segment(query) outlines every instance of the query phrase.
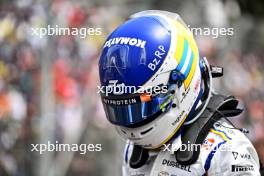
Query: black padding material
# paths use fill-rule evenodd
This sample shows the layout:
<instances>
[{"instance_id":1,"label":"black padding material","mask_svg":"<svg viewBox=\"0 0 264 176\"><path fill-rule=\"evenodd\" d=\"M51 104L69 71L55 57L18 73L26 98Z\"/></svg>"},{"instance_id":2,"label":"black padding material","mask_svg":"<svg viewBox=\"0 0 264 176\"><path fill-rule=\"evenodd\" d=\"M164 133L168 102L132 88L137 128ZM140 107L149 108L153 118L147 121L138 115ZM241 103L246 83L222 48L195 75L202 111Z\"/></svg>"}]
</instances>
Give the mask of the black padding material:
<instances>
[{"instance_id":1,"label":"black padding material","mask_svg":"<svg viewBox=\"0 0 264 176\"><path fill-rule=\"evenodd\" d=\"M264 176L264 167L261 161L262 160L259 160L260 168L260 172L261 176Z\"/></svg>"},{"instance_id":2,"label":"black padding material","mask_svg":"<svg viewBox=\"0 0 264 176\"><path fill-rule=\"evenodd\" d=\"M134 146L131 157L129 163L131 168L136 169L142 167L147 161L149 157L149 155L148 150L143 148L140 146L134 145Z\"/></svg>"},{"instance_id":3,"label":"black padding material","mask_svg":"<svg viewBox=\"0 0 264 176\"><path fill-rule=\"evenodd\" d=\"M184 134L182 134L182 143L187 145L194 144L202 144L208 133L210 129L211 128L212 128L214 123L224 116L226 117L230 117L235 116L241 113L242 111L241 109L237 109L238 102L237 98L236 100L233 96L228 96L228 97L221 95L212 95L212 96L208 105L200 117L193 123L187 126L185 130ZM177 162L183 165L189 165L195 163L198 158L200 153L200 149L199 148L192 151L190 150L181 151L179 150L175 152L175 155Z\"/></svg>"}]
</instances>

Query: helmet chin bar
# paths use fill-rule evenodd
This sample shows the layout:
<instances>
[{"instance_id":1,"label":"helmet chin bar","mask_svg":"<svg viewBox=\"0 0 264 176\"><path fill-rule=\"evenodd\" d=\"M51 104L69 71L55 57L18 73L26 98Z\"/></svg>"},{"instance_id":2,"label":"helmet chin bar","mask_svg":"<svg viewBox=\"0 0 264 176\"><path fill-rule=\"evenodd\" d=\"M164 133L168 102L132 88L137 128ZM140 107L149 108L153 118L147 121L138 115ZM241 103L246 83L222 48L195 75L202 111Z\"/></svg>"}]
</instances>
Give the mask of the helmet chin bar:
<instances>
[{"instance_id":1,"label":"helmet chin bar","mask_svg":"<svg viewBox=\"0 0 264 176\"><path fill-rule=\"evenodd\" d=\"M188 121L184 123L184 125L188 125L196 121L200 116L203 112L207 106L211 97L212 89L212 80L213 76L216 77L222 76L223 74L223 69L219 67L210 66L205 56L202 60L201 58L202 69L201 67L202 75L202 79L204 83L204 91L203 95L201 99L202 103L196 108L193 114L193 117ZM220 71L221 69L221 73ZM214 69L211 69L212 68Z\"/></svg>"}]
</instances>

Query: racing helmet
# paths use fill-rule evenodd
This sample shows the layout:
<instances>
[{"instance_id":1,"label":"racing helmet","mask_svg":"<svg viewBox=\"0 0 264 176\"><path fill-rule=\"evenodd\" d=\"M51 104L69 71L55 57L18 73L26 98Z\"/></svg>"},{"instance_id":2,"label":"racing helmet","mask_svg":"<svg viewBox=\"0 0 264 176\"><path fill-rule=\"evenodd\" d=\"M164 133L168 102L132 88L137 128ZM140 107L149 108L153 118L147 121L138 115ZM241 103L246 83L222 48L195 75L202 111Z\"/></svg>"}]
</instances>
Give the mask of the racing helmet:
<instances>
[{"instance_id":1,"label":"racing helmet","mask_svg":"<svg viewBox=\"0 0 264 176\"><path fill-rule=\"evenodd\" d=\"M108 37L103 46L99 62L99 72L101 85L100 90L102 102L107 119L113 124L120 135L135 144L147 149L153 149L158 148L172 139L180 133L183 125L187 125L195 121L200 115L206 106L209 100L211 92L211 77L208 64L205 58L200 58L197 46L192 34L178 14L164 11L150 10L134 14L124 23L115 29Z\"/></svg>"}]
</instances>

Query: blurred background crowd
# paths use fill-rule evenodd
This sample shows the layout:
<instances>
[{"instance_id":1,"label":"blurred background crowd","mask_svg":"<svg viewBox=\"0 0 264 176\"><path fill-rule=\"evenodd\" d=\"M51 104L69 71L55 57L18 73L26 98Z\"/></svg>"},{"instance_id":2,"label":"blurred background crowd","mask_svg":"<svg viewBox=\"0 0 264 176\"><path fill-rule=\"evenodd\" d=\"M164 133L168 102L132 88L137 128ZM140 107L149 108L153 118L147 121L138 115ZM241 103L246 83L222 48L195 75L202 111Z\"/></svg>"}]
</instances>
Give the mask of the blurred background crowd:
<instances>
[{"instance_id":1,"label":"blurred background crowd","mask_svg":"<svg viewBox=\"0 0 264 176\"><path fill-rule=\"evenodd\" d=\"M215 90L221 93L234 95L242 100L241 105L245 109L243 114L231 120L238 126L246 128L250 130L249 136L264 162L264 68L264 4L261 0L257 1L243 0L207 0L203 1L193 0L182 1L178 0L167 1L149 0L145 1L135 0L86 0L52 0L48 1L32 0L0 0L0 176L35 176L54 175L58 176L115 175L120 175L122 155L123 141L118 138L113 128L107 123L97 92L97 86L99 85L97 64L101 46L109 33L118 25L122 23L130 14L147 9L158 9L179 13L186 23L192 27L219 27L234 28L234 35L215 38L208 36L195 36L199 47L201 57L206 56L212 65L224 66L225 76L215 81ZM91 144L102 143L103 152L92 152L82 155L77 152L51 152L41 155L35 152L31 152L31 143L47 143L47 140L63 143L82 143ZM32 34L32 28L46 27L48 25L57 25L61 27L98 27L102 28L102 36L90 35L83 39L76 36L47 36L43 38Z\"/></svg>"}]
</instances>

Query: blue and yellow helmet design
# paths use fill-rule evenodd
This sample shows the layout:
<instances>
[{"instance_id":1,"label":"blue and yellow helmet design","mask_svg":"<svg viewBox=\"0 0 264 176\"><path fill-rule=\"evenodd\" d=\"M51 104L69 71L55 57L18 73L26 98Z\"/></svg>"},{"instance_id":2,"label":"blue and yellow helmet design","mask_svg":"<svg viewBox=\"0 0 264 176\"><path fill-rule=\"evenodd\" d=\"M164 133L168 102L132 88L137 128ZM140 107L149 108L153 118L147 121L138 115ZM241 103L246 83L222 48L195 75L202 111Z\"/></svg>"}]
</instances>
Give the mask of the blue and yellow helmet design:
<instances>
[{"instance_id":1,"label":"blue and yellow helmet design","mask_svg":"<svg viewBox=\"0 0 264 176\"><path fill-rule=\"evenodd\" d=\"M163 11L145 11L132 15L130 19L121 25L110 34L103 45L101 55L99 62L99 70L101 86L105 87L104 91L109 90L109 85L112 89L113 86L134 87L136 91L132 92L101 92L102 101L108 120L117 127L118 132L125 138L130 140L146 148L157 148L177 133L199 101L203 92L201 84L202 82L198 48L192 34L185 24L177 14ZM160 87L165 85L167 92L155 93L146 91L151 87ZM140 92L137 90L144 90Z\"/></svg>"}]
</instances>

